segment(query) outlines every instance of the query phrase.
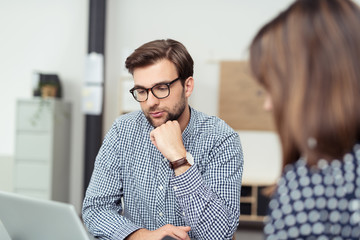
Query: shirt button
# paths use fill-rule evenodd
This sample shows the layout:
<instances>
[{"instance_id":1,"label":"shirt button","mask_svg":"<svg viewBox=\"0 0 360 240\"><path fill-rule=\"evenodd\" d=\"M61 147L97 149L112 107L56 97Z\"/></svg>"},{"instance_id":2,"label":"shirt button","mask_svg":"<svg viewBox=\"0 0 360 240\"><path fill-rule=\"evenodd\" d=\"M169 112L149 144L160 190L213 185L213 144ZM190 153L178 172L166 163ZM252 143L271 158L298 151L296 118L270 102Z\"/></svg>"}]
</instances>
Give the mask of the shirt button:
<instances>
[{"instance_id":1,"label":"shirt button","mask_svg":"<svg viewBox=\"0 0 360 240\"><path fill-rule=\"evenodd\" d=\"M183 212L183 216L185 216L185 212Z\"/></svg>"},{"instance_id":2,"label":"shirt button","mask_svg":"<svg viewBox=\"0 0 360 240\"><path fill-rule=\"evenodd\" d=\"M176 186L175 186L172 188L176 191L178 187Z\"/></svg>"},{"instance_id":3,"label":"shirt button","mask_svg":"<svg viewBox=\"0 0 360 240\"><path fill-rule=\"evenodd\" d=\"M163 190L163 186L161 184L159 187L160 190Z\"/></svg>"},{"instance_id":4,"label":"shirt button","mask_svg":"<svg viewBox=\"0 0 360 240\"><path fill-rule=\"evenodd\" d=\"M164 163L165 162L167 162L169 161L165 158L163 158Z\"/></svg>"},{"instance_id":5,"label":"shirt button","mask_svg":"<svg viewBox=\"0 0 360 240\"><path fill-rule=\"evenodd\" d=\"M162 211L161 213L160 211L159 216L162 217L163 215Z\"/></svg>"}]
</instances>

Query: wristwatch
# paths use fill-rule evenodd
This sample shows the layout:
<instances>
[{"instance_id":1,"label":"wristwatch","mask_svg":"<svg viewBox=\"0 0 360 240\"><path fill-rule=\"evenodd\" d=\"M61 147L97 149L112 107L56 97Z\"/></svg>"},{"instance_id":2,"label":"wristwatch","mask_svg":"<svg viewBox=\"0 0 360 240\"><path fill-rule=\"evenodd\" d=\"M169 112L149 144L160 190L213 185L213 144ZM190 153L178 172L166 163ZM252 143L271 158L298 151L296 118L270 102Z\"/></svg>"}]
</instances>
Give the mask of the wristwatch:
<instances>
[{"instance_id":1,"label":"wristwatch","mask_svg":"<svg viewBox=\"0 0 360 240\"><path fill-rule=\"evenodd\" d=\"M191 166L194 164L194 160L192 156L189 152L186 152L186 157L176 160L172 162L170 160L169 164L170 168L174 170L181 166L188 164Z\"/></svg>"}]
</instances>

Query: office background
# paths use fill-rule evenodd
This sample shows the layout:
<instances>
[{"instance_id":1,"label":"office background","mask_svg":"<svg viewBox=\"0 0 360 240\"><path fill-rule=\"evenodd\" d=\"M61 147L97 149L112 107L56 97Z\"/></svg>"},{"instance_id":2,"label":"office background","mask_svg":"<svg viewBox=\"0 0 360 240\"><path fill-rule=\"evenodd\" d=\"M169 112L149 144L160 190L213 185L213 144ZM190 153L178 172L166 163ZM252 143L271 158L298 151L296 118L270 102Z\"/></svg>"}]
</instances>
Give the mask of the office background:
<instances>
[{"instance_id":1,"label":"office background","mask_svg":"<svg viewBox=\"0 0 360 240\"><path fill-rule=\"evenodd\" d=\"M130 98L130 94L121 88L121 79L129 77L124 69L124 61L127 55L138 46L148 41L156 39L171 38L181 41L187 47L195 62L195 90L190 100L192 106L210 115L218 115L219 62L223 60L246 60L248 56L248 47L251 39L262 24L277 14L292 1L288 0L269 1L265 0L227 0L223 1L213 0L107 0L107 7L105 49L105 59L104 134L108 129L112 122L121 111L121 99L124 92ZM0 50L0 86L1 90L0 99L0 190L11 191L15 136L15 116L16 100L20 98L30 98L32 94L32 76L34 71L57 73L62 81L63 99L72 103L70 173L66 177L70 178L70 202L80 211L83 194L84 118L81 108L82 89L84 84L85 62L88 45L88 30L89 2L85 0L18 0L12 1L0 0L0 27L1 31Z\"/></svg>"}]
</instances>

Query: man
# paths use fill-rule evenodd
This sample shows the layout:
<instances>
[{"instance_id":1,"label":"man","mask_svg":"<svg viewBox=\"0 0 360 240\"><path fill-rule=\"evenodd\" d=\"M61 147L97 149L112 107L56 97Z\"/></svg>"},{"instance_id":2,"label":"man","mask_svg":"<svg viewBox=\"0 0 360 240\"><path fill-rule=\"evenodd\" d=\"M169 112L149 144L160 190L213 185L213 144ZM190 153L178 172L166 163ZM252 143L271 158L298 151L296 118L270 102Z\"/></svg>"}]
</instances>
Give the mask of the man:
<instances>
[{"instance_id":1,"label":"man","mask_svg":"<svg viewBox=\"0 0 360 240\"><path fill-rule=\"evenodd\" d=\"M126 66L134 79L134 86L130 91L135 99L140 103L142 111L135 112L120 116L115 122L105 138L96 160L93 174L83 203L83 219L90 232L103 239L127 239L131 240L150 239L159 240L167 236L177 239L231 239L237 227L240 213L240 196L243 165L243 157L239 137L225 122L215 117L208 116L190 107L187 102L194 88L193 69L193 60L183 45L176 41L168 39L149 42L136 49L126 60Z\"/></svg>"}]
</instances>

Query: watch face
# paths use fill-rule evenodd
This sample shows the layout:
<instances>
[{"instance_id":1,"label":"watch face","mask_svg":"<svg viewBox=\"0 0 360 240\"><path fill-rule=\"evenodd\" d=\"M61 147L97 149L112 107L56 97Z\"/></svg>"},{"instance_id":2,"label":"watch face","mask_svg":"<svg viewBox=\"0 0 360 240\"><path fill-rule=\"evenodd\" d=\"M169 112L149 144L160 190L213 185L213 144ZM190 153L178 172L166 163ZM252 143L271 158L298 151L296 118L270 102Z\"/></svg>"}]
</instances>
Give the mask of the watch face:
<instances>
[{"instance_id":1,"label":"watch face","mask_svg":"<svg viewBox=\"0 0 360 240\"><path fill-rule=\"evenodd\" d=\"M189 164L192 165L194 164L194 160L192 155L188 152L186 152L186 158Z\"/></svg>"}]
</instances>

